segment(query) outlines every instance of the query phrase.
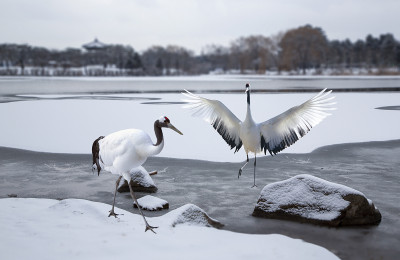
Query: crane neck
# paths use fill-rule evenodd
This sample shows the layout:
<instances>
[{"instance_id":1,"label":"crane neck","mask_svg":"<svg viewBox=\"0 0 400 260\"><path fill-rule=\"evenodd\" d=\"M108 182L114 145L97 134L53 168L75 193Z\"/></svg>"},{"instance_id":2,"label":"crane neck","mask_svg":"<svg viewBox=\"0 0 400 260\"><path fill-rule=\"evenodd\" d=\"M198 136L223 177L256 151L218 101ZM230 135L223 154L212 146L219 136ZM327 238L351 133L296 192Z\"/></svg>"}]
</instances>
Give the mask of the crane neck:
<instances>
[{"instance_id":1,"label":"crane neck","mask_svg":"<svg viewBox=\"0 0 400 260\"><path fill-rule=\"evenodd\" d=\"M245 93L247 93L247 110L246 117L245 121L249 121L253 122L252 115L251 116L250 100L250 90L249 90Z\"/></svg>"},{"instance_id":2,"label":"crane neck","mask_svg":"<svg viewBox=\"0 0 400 260\"><path fill-rule=\"evenodd\" d=\"M157 120L154 124L154 129L156 137L157 138L156 143L151 146L147 147L145 152L147 156L153 156L159 154L162 150L164 146L163 135L163 133L161 127L158 122Z\"/></svg>"},{"instance_id":3,"label":"crane neck","mask_svg":"<svg viewBox=\"0 0 400 260\"><path fill-rule=\"evenodd\" d=\"M157 139L156 145L155 143L154 146L158 146L162 144L163 142L163 133L160 125L159 124L158 120L156 121L155 121L154 125L154 129L155 135Z\"/></svg>"},{"instance_id":4,"label":"crane neck","mask_svg":"<svg viewBox=\"0 0 400 260\"><path fill-rule=\"evenodd\" d=\"M251 116L251 111L250 104L247 104L247 111L245 120L249 120L253 121L252 114Z\"/></svg>"}]
</instances>

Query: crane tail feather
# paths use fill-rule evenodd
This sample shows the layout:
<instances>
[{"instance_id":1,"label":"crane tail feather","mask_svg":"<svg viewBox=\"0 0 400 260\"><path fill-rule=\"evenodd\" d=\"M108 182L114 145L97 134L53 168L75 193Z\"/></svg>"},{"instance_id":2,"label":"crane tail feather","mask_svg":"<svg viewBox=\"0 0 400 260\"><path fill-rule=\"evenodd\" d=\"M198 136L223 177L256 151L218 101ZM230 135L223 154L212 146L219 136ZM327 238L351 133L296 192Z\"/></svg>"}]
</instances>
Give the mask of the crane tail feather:
<instances>
[{"instance_id":1,"label":"crane tail feather","mask_svg":"<svg viewBox=\"0 0 400 260\"><path fill-rule=\"evenodd\" d=\"M100 150L99 141L104 138L104 136L100 136L100 137L96 139L93 143L92 148L93 166L93 168L95 164L99 175L101 168L99 162L99 154Z\"/></svg>"}]
</instances>

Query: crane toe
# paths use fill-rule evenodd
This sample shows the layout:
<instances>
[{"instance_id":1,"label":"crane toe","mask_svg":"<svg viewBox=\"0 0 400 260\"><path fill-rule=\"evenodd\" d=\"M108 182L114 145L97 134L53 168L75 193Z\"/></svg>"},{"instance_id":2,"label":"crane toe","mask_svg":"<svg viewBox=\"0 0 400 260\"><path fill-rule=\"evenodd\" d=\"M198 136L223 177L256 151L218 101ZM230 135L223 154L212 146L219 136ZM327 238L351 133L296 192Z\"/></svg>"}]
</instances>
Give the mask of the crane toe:
<instances>
[{"instance_id":1,"label":"crane toe","mask_svg":"<svg viewBox=\"0 0 400 260\"><path fill-rule=\"evenodd\" d=\"M238 180L239 178L240 177L242 173L242 169L239 169L238 176Z\"/></svg>"},{"instance_id":2,"label":"crane toe","mask_svg":"<svg viewBox=\"0 0 400 260\"><path fill-rule=\"evenodd\" d=\"M113 211L115 210L111 210L109 211L110 213L108 217L113 216L116 218L119 218L117 216L120 214L117 214Z\"/></svg>"},{"instance_id":3,"label":"crane toe","mask_svg":"<svg viewBox=\"0 0 400 260\"><path fill-rule=\"evenodd\" d=\"M149 230L150 230L154 233L156 234L156 233L153 229L157 228L159 227L155 227L148 225L150 224L146 224L146 227L145 232Z\"/></svg>"}]
</instances>

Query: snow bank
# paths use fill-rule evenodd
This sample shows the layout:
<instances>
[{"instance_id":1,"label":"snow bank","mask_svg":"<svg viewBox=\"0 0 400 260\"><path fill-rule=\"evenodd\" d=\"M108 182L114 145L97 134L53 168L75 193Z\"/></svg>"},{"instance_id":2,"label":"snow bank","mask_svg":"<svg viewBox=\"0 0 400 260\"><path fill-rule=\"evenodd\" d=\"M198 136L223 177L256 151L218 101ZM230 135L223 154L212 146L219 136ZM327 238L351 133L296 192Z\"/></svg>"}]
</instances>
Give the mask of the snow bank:
<instances>
[{"instance_id":1,"label":"snow bank","mask_svg":"<svg viewBox=\"0 0 400 260\"><path fill-rule=\"evenodd\" d=\"M179 225L174 228L165 224L169 222L174 211L161 217L155 218L148 218L149 224L159 226L156 233L144 232L145 228L142 217L120 209L116 209L117 213L122 213L119 218L107 217L111 206L106 204L76 199L61 200L8 198L0 200L0 207L3 211L0 215L0 259L56 259L60 260L81 259L122 259L126 258L175 259L181 258L200 259L288 259L338 259L335 255L323 248L303 241L280 235L252 235L236 233L198 226Z\"/></svg>"}]
</instances>

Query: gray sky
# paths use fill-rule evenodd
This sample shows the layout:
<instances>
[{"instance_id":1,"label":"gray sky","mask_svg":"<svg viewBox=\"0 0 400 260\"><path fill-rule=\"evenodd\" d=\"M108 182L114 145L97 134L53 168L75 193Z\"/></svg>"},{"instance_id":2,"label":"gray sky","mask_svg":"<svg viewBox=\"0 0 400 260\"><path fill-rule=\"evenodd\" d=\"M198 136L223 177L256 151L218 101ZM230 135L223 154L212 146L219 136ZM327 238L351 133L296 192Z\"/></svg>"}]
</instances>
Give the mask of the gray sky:
<instances>
[{"instance_id":1,"label":"gray sky","mask_svg":"<svg viewBox=\"0 0 400 260\"><path fill-rule=\"evenodd\" d=\"M286 30L308 24L322 28L330 40L337 39L342 40L348 38L352 41L365 38L368 33L377 36L383 33L391 33L400 41L400 0L332 0L328 1L316 0L190 0L29 0L0 0L0 43L26 43L31 45L57 49L63 49L67 47L79 47L83 44L91 41L96 37L105 43L130 45L138 51L142 51L153 45L165 45L170 44L179 45L200 53L202 47L208 44L217 44L229 46L230 42L242 36L259 35L270 36Z\"/></svg>"}]
</instances>

